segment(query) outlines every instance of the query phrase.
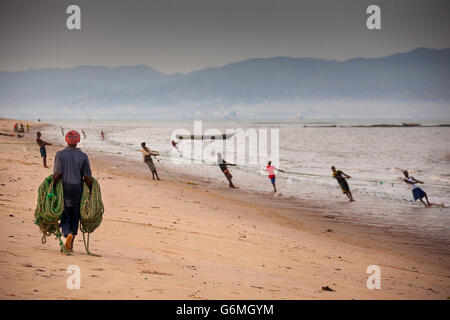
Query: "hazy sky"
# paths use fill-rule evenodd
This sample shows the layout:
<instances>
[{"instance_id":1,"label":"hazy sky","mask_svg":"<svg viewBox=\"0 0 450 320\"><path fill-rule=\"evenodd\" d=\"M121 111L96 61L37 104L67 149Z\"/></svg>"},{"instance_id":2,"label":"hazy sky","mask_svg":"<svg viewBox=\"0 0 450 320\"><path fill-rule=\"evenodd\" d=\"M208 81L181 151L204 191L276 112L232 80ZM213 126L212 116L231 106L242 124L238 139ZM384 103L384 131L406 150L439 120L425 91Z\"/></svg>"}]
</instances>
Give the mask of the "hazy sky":
<instances>
[{"instance_id":1,"label":"hazy sky","mask_svg":"<svg viewBox=\"0 0 450 320\"><path fill-rule=\"evenodd\" d=\"M141 1L131 0L114 1L110 0L62 0L46 1L0 0L0 70L19 70L50 67L71 67L77 65L106 65L111 66L145 64L165 73L187 72L209 66L217 66L249 58L281 56L331 58L341 60L357 56L376 57L409 50L421 46L436 48L450 47L450 18L450 0L415 1L393 0L388 1L364 0L310 0L306 1L270 0L156 0ZM74 3L81 7L82 30L72 31L66 29L66 7ZM366 29L366 8L371 4L378 4L381 8L382 29L374 31Z\"/></svg>"}]
</instances>

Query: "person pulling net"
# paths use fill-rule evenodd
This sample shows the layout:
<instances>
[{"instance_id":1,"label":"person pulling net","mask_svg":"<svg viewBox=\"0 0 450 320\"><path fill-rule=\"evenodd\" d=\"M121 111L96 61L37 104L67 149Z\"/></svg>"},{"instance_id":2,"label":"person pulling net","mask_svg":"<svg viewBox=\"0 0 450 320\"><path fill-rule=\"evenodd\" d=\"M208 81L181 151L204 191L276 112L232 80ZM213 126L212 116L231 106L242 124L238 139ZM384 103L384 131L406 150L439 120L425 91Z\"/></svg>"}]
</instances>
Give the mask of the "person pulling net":
<instances>
[{"instance_id":1,"label":"person pulling net","mask_svg":"<svg viewBox=\"0 0 450 320\"><path fill-rule=\"evenodd\" d=\"M232 188L236 188L233 183L232 180L232 176L230 172L227 167L228 166L236 166L235 164L229 163L224 160L221 153L218 153L217 156L217 162L219 166L219 167L227 179L229 183L229 187Z\"/></svg>"}]
</instances>

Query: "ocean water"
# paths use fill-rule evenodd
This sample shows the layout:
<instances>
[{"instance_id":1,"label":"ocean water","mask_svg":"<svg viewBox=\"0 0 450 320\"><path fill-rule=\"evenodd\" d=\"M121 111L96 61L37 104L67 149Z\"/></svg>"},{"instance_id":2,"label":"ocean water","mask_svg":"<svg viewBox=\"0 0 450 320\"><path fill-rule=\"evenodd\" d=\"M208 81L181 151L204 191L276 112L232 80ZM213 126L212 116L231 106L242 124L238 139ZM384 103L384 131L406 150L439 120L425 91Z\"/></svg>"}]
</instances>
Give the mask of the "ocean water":
<instances>
[{"instance_id":1,"label":"ocean water","mask_svg":"<svg viewBox=\"0 0 450 320\"><path fill-rule=\"evenodd\" d=\"M267 121L251 120L202 120L202 133L209 129L216 129L223 134L228 130L268 130L268 157L252 158L253 162L244 161L237 167L230 167L234 182L241 190L260 193L268 197L274 197L279 201L288 198L319 203L332 213L350 221L356 220L375 225L399 225L407 229L419 228L420 232L429 233L441 238L450 239L450 138L450 127L434 127L430 125L449 124L450 120L414 120L421 123L422 127L353 127L353 125L400 124L412 120L312 120L308 121L280 120ZM84 130L86 134L79 146L86 151L94 151L117 155L142 162L142 157L139 151L141 142L145 141L150 148L160 153L158 165L175 177L181 173L187 173L202 180L212 188L227 188L226 180L216 164L214 154L194 155L187 152L193 146L192 141L178 141L183 156L171 146L171 137L177 129L185 129L194 135L194 120L43 120L53 125L42 130L45 137L64 142L60 128ZM267 160L271 158L270 129L278 129L279 143L279 167L287 172L277 174L277 188L279 193L274 195L269 181L263 170ZM408 169L411 175L426 183L420 186L427 192L432 203L444 204L447 208L423 208L420 202L413 202L411 191L401 178L403 169ZM331 164L353 177L349 182L356 203L348 204L337 183L331 176ZM236 162L237 156L236 152L224 155L225 161ZM203 149L221 140L213 141L203 141ZM104 140L99 136L102 130L105 134Z\"/></svg>"}]
</instances>

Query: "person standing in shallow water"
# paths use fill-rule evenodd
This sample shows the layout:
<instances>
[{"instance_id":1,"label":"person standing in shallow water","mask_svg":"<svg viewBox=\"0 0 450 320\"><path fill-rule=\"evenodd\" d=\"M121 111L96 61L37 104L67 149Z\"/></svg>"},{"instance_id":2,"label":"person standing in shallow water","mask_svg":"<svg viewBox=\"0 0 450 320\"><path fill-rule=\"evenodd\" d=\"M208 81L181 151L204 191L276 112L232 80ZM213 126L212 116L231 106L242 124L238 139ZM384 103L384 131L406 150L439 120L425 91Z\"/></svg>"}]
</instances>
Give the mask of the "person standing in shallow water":
<instances>
[{"instance_id":1,"label":"person standing in shallow water","mask_svg":"<svg viewBox=\"0 0 450 320\"><path fill-rule=\"evenodd\" d=\"M41 139L41 132L37 132L36 134L37 136L36 143L39 145L40 149L40 153L43 160L43 164L44 168L48 168L46 161L47 160L46 147L44 146L48 145L51 145L51 143L45 142L45 141Z\"/></svg>"},{"instance_id":2,"label":"person standing in shallow water","mask_svg":"<svg viewBox=\"0 0 450 320\"><path fill-rule=\"evenodd\" d=\"M156 168L153 161L152 156L155 156L160 155L156 152L151 151L148 147L147 147L145 142L142 142L141 145L141 153L143 154L144 158L144 162L146 163L150 170L151 171L153 180L155 180L155 174L157 179L157 180L161 180L158 175Z\"/></svg>"},{"instance_id":3,"label":"person standing in shallow water","mask_svg":"<svg viewBox=\"0 0 450 320\"><path fill-rule=\"evenodd\" d=\"M61 217L60 226L63 236L66 238L65 247L69 252L73 252L73 247L74 239L78 231L80 216L80 208L83 184L83 180L91 189L92 185L92 176L90 164L88 156L76 147L80 140L80 135L76 130L72 130L66 133L65 139L67 143L67 147L57 152L55 157L53 181L53 185L57 184L59 180L62 180L63 191L64 195L64 210Z\"/></svg>"},{"instance_id":4,"label":"person standing in shallow water","mask_svg":"<svg viewBox=\"0 0 450 320\"><path fill-rule=\"evenodd\" d=\"M336 170L336 169L333 165L331 168L333 172L332 176L337 180L341 188L343 193L346 194L349 199L349 202L353 202L355 201L352 196L349 186L346 180L346 179L350 179L351 177L340 170Z\"/></svg>"}]
</instances>

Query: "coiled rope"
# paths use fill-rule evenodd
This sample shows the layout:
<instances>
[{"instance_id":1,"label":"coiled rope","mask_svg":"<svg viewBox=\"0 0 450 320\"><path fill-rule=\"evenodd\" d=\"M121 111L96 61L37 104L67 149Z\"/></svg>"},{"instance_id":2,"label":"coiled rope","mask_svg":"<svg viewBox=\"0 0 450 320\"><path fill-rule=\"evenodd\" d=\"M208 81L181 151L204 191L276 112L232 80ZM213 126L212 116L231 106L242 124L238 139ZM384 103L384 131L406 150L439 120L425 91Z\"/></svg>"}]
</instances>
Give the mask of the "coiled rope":
<instances>
[{"instance_id":1,"label":"coiled rope","mask_svg":"<svg viewBox=\"0 0 450 320\"><path fill-rule=\"evenodd\" d=\"M49 175L38 188L38 194L37 205L35 211L35 224L38 225L43 235L41 240L44 245L47 237L54 234L59 241L61 251L68 255L70 254L65 247L61 238L62 236L60 229L59 224L64 208L64 194L61 180L57 184L55 188L53 185L53 175ZM92 178L93 182L91 190L84 182L80 208L80 229L83 233L83 240L86 251L89 255L100 256L89 251L89 236L101 223L104 211L104 208L101 196L100 185L96 179ZM88 233L86 241L85 233Z\"/></svg>"},{"instance_id":2,"label":"coiled rope","mask_svg":"<svg viewBox=\"0 0 450 320\"><path fill-rule=\"evenodd\" d=\"M104 211L104 207L102 202L100 186L98 182L95 178L92 178L92 186L90 190L86 183L83 183L83 190L81 199L80 210L80 229L83 234L83 240L86 252L90 255L97 256L101 256L90 252L89 247L89 236L101 223ZM87 239L86 241L85 233L87 233Z\"/></svg>"},{"instance_id":3,"label":"coiled rope","mask_svg":"<svg viewBox=\"0 0 450 320\"><path fill-rule=\"evenodd\" d=\"M59 222L64 209L63 190L61 181L60 180L54 188L53 184L53 175L50 175L42 182L38 189L38 194L37 205L35 211L35 224L38 225L43 235L41 241L44 245L46 242L46 237L54 234L57 240L58 238L62 253L69 254L64 245L61 238L62 235L59 228Z\"/></svg>"}]
</instances>

